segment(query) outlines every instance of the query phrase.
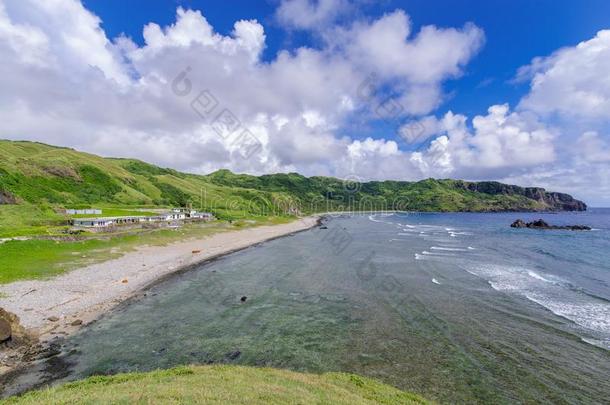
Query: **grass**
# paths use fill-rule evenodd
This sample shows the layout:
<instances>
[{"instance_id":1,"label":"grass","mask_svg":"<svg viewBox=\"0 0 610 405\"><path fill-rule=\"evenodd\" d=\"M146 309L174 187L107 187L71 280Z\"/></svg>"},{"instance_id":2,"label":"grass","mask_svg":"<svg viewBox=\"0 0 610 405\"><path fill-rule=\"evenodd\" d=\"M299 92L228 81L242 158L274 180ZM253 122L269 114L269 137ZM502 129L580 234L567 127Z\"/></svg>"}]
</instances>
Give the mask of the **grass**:
<instances>
[{"instance_id":1,"label":"grass","mask_svg":"<svg viewBox=\"0 0 610 405\"><path fill-rule=\"evenodd\" d=\"M9 398L6 402L10 404L29 404L52 403L56 404L111 403L195 403L218 404L347 404L351 405L368 404L425 404L429 402L416 395L402 391L368 378L346 373L307 374L267 368L256 368L236 366L215 365L213 366L190 366L146 373L133 373L110 376L94 376L82 381L70 383L57 387L28 393L21 397Z\"/></svg>"},{"instance_id":2,"label":"grass","mask_svg":"<svg viewBox=\"0 0 610 405\"><path fill-rule=\"evenodd\" d=\"M0 245L0 285L21 280L47 278L77 268L118 257L142 245L162 246L169 243L192 238L200 238L221 232L237 229L242 229L256 226L277 224L289 222L293 218L281 217L256 218L228 223L223 221L187 224L180 228L165 228L154 230L144 233L130 233L108 236L96 236L89 239L76 241L62 241L34 239L22 241L18 240L5 242Z\"/></svg>"}]
</instances>

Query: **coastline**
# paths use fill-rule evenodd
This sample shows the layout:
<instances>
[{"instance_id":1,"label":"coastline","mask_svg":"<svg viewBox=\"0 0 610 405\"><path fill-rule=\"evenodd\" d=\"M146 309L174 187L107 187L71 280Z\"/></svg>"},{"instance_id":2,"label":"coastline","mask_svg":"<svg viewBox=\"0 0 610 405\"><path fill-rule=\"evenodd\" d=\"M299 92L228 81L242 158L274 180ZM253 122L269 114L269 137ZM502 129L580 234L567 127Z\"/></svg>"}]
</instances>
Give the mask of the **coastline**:
<instances>
[{"instance_id":1,"label":"coastline","mask_svg":"<svg viewBox=\"0 0 610 405\"><path fill-rule=\"evenodd\" d=\"M303 217L286 224L263 226L214 234L202 239L180 241L164 246L143 246L118 258L77 269L49 279L19 281L0 286L0 307L18 316L21 324L33 338L45 347L51 344L53 340L70 336L119 305L137 296L145 290L169 277L229 254L271 240L310 229L319 224L321 215ZM8 366L0 357L0 373L10 371L21 362Z\"/></svg>"}]
</instances>

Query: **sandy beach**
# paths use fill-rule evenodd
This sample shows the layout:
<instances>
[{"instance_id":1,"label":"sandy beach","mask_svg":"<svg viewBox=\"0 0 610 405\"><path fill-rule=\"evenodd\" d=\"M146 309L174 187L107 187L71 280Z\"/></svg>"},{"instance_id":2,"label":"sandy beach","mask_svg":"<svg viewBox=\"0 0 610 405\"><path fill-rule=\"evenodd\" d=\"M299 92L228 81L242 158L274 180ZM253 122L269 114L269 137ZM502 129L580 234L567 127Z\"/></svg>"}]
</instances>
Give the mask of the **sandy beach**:
<instances>
[{"instance_id":1,"label":"sandy beach","mask_svg":"<svg viewBox=\"0 0 610 405\"><path fill-rule=\"evenodd\" d=\"M18 316L23 326L43 341L54 336L67 336L127 299L131 298L146 287L171 274L213 258L275 238L308 229L316 225L319 217L311 216L286 224L264 226L215 234L202 239L182 241L165 246L144 246L119 258L71 271L47 280L33 280L16 282L0 286L0 306Z\"/></svg>"}]
</instances>

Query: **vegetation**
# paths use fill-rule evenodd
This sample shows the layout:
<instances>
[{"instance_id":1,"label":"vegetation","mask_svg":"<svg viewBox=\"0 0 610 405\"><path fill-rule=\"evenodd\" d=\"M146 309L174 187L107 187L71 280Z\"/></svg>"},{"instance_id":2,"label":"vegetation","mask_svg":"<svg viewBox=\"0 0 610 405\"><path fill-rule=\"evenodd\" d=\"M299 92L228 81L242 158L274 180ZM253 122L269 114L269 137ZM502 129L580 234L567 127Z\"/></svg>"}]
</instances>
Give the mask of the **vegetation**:
<instances>
[{"instance_id":1,"label":"vegetation","mask_svg":"<svg viewBox=\"0 0 610 405\"><path fill-rule=\"evenodd\" d=\"M218 365L213 366L190 366L146 373L133 373L110 376L95 376L82 381L70 383L57 387L28 393L21 397L11 398L6 403L24 404L55 403L59 404L86 403L177 403L242 404L304 404L308 403L327 404L424 404L428 402L420 397L367 378L346 373L307 374L275 369Z\"/></svg>"},{"instance_id":2,"label":"vegetation","mask_svg":"<svg viewBox=\"0 0 610 405\"><path fill-rule=\"evenodd\" d=\"M270 217L257 220L237 221L230 224L225 222L199 223L189 224L177 229L169 228L135 232L128 232L106 236L96 235L82 239L62 241L46 239L36 239L7 241L0 244L0 284L26 279L47 278L67 271L110 259L118 257L143 245L158 246L190 238L200 238L221 232L263 225L277 224L286 222L291 219L284 217Z\"/></svg>"},{"instance_id":3,"label":"vegetation","mask_svg":"<svg viewBox=\"0 0 610 405\"><path fill-rule=\"evenodd\" d=\"M295 173L255 176L234 174L227 170L220 170L207 176L182 173L136 160L104 158L68 149L31 142L0 141L0 191L21 203L50 208L81 205L86 206L122 208L183 206L188 204L213 212L222 219L236 219L251 216L285 215L297 212L306 213L334 210L382 210L453 211L487 211L576 209L580 207L570 196L554 193L546 193L543 189L509 186L494 182L475 183L456 180L441 180L429 179L417 182L388 181L378 182L352 183L329 177L305 177ZM50 215L49 219L53 225L58 218Z\"/></svg>"}]
</instances>

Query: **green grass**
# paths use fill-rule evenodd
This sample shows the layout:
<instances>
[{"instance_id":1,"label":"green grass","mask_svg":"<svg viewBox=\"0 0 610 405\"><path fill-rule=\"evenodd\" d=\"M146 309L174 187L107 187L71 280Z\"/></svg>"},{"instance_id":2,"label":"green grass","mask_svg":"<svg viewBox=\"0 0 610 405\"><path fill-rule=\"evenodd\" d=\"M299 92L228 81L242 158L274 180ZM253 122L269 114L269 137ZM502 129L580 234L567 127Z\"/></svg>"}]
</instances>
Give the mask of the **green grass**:
<instances>
[{"instance_id":1,"label":"green grass","mask_svg":"<svg viewBox=\"0 0 610 405\"><path fill-rule=\"evenodd\" d=\"M235 366L216 365L214 366L190 366L146 373L133 373L110 376L99 376L53 388L28 393L21 397L11 398L5 403L14 404L29 404L52 403L56 404L129 403L169 403L246 404L343 404L347 405L372 404L425 404L429 402L416 395L402 391L368 378L346 373L307 374L267 368L255 368Z\"/></svg>"},{"instance_id":2,"label":"green grass","mask_svg":"<svg viewBox=\"0 0 610 405\"><path fill-rule=\"evenodd\" d=\"M274 217L255 220L246 220L236 221L230 224L223 221L188 224L180 228L174 229L164 228L142 233L130 233L108 236L97 236L86 240L74 241L61 241L35 239L22 241L10 241L0 244L0 285L21 280L47 278L71 270L118 257L143 245L161 246L169 243L192 238L200 238L221 232L258 226L285 223L294 219L285 217Z\"/></svg>"}]
</instances>

